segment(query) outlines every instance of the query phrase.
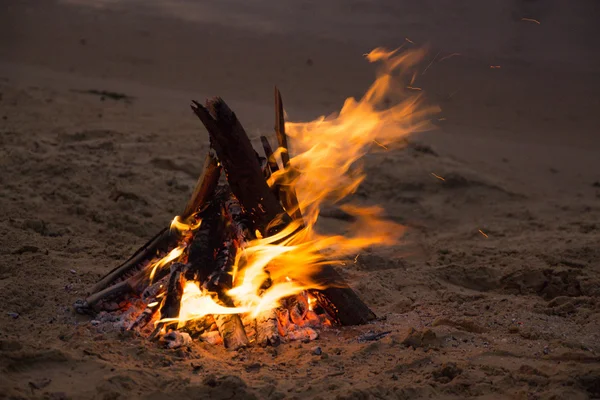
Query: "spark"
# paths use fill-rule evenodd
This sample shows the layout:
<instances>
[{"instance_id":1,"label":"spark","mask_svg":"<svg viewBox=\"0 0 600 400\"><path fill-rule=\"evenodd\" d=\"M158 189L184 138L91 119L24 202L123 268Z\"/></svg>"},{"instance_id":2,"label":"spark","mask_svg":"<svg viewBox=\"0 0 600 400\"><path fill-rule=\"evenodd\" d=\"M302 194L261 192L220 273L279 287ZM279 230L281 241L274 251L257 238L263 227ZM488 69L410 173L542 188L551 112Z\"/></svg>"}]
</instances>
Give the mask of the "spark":
<instances>
[{"instance_id":1,"label":"spark","mask_svg":"<svg viewBox=\"0 0 600 400\"><path fill-rule=\"evenodd\" d=\"M414 44L414 42L408 38L406 37L405 36L405 40L410 43L413 44Z\"/></svg>"},{"instance_id":2,"label":"spark","mask_svg":"<svg viewBox=\"0 0 600 400\"><path fill-rule=\"evenodd\" d=\"M424 70L422 73L423 76L426 72L431 66L435 61L439 55L440 54L439 50L438 52L433 59Z\"/></svg>"},{"instance_id":3,"label":"spark","mask_svg":"<svg viewBox=\"0 0 600 400\"><path fill-rule=\"evenodd\" d=\"M455 53L457 52L453 53L452 53L443 57L438 60L438 63L455 56L461 56L461 53Z\"/></svg>"},{"instance_id":4,"label":"spark","mask_svg":"<svg viewBox=\"0 0 600 400\"><path fill-rule=\"evenodd\" d=\"M479 230L478 229L479 233L481 233L486 239L490 237L484 232L480 229Z\"/></svg>"},{"instance_id":5,"label":"spark","mask_svg":"<svg viewBox=\"0 0 600 400\"><path fill-rule=\"evenodd\" d=\"M490 65L490 68L493 69L499 69L502 67L499 65Z\"/></svg>"},{"instance_id":6,"label":"spark","mask_svg":"<svg viewBox=\"0 0 600 400\"><path fill-rule=\"evenodd\" d=\"M540 21L536 20L537 19L527 18L523 18L520 20L524 21L533 22L539 25L541 24Z\"/></svg>"},{"instance_id":7,"label":"spark","mask_svg":"<svg viewBox=\"0 0 600 400\"><path fill-rule=\"evenodd\" d=\"M442 181L445 181L445 178L442 177L432 172L431 171L431 175L438 179Z\"/></svg>"},{"instance_id":8,"label":"spark","mask_svg":"<svg viewBox=\"0 0 600 400\"><path fill-rule=\"evenodd\" d=\"M360 253L358 253L354 259L354 263L356 264L360 255Z\"/></svg>"},{"instance_id":9,"label":"spark","mask_svg":"<svg viewBox=\"0 0 600 400\"><path fill-rule=\"evenodd\" d=\"M410 90L422 91L421 90L423 89L419 87L407 86L406 88Z\"/></svg>"},{"instance_id":10,"label":"spark","mask_svg":"<svg viewBox=\"0 0 600 400\"><path fill-rule=\"evenodd\" d=\"M385 149L385 150L389 150L387 149L389 148L384 145L378 142L377 140L373 140L373 142L377 144L379 146Z\"/></svg>"}]
</instances>

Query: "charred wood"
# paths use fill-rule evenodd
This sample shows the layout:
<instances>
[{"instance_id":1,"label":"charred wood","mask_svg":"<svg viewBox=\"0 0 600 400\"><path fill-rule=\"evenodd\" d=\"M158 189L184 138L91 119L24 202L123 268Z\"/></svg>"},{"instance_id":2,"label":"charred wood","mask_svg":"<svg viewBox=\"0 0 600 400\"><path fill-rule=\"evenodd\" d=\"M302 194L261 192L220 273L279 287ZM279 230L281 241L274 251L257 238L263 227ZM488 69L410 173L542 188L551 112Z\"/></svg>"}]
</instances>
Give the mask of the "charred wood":
<instances>
[{"instance_id":1,"label":"charred wood","mask_svg":"<svg viewBox=\"0 0 600 400\"><path fill-rule=\"evenodd\" d=\"M377 317L352 289L348 285L342 276L330 265L323 265L322 268L311 278L317 283L327 288L320 290L311 290L310 293L317 299L318 303L334 321L343 325L357 325L364 324L375 319Z\"/></svg>"},{"instance_id":2,"label":"charred wood","mask_svg":"<svg viewBox=\"0 0 600 400\"><path fill-rule=\"evenodd\" d=\"M244 129L236 116L222 99L216 98L208 101L205 107L196 102L192 105L192 109L204 125L209 133L212 145L224 169L232 191L250 218L253 226L265 237L276 233L289 223L289 217L271 192L265 180L254 150Z\"/></svg>"},{"instance_id":3,"label":"charred wood","mask_svg":"<svg viewBox=\"0 0 600 400\"><path fill-rule=\"evenodd\" d=\"M290 159L289 150L285 126L284 112L281 94L275 86L275 130L279 145L281 149L280 153L284 170L289 176L285 180L283 184L279 184L279 196L284 208L291 217L295 220L301 220L302 216L294 186L289 183L295 179L290 175L296 173L290 165Z\"/></svg>"}]
</instances>

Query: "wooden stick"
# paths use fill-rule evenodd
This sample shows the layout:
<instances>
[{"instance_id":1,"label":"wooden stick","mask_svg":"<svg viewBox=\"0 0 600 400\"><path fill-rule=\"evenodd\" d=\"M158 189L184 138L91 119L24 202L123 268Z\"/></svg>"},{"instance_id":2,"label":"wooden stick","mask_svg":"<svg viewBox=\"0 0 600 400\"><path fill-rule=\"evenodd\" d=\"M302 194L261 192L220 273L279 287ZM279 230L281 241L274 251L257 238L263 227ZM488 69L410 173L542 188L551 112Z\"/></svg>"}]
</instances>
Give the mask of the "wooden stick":
<instances>
[{"instance_id":1,"label":"wooden stick","mask_svg":"<svg viewBox=\"0 0 600 400\"><path fill-rule=\"evenodd\" d=\"M281 153L281 157L284 169L288 167L290 160L289 153L289 149L287 141L287 136L285 130L285 125L284 112L281 94L276 85L274 89L275 105L275 130L279 146L282 150Z\"/></svg>"},{"instance_id":2,"label":"wooden stick","mask_svg":"<svg viewBox=\"0 0 600 400\"><path fill-rule=\"evenodd\" d=\"M287 174L296 173L291 171L289 150L286 132L285 131L285 123L283 106L281 94L276 86L275 88L275 130L281 152L280 153L283 165L283 167ZM285 209L294 220L300 220L303 218L300 210L295 188L288 184L284 185L279 185L280 199Z\"/></svg>"},{"instance_id":3,"label":"wooden stick","mask_svg":"<svg viewBox=\"0 0 600 400\"><path fill-rule=\"evenodd\" d=\"M133 288L131 284L128 280L124 280L114 285L104 289L89 296L85 299L84 306L92 310L96 310L98 304L102 301L107 301L113 299L119 299L125 295L133 291Z\"/></svg>"},{"instance_id":4,"label":"wooden stick","mask_svg":"<svg viewBox=\"0 0 600 400\"><path fill-rule=\"evenodd\" d=\"M205 126L211 138L211 142L224 169L232 191L250 218L253 226L265 237L276 233L289 223L290 219L270 190L265 180L252 145L244 129L236 116L222 99L216 98L207 101L206 108L196 102L192 105L192 109Z\"/></svg>"},{"instance_id":5,"label":"wooden stick","mask_svg":"<svg viewBox=\"0 0 600 400\"><path fill-rule=\"evenodd\" d=\"M215 253L222 244L224 237L224 221L221 214L222 200L222 194L217 194L213 199L205 210L201 212L202 223L195 235L189 246L188 257L188 267L185 273L186 280L195 280L204 283L215 269Z\"/></svg>"},{"instance_id":6,"label":"wooden stick","mask_svg":"<svg viewBox=\"0 0 600 400\"><path fill-rule=\"evenodd\" d=\"M213 149L210 149L206 157L203 169L203 173L200 176L190 199L186 205L181 217L185 220L186 219L194 214L211 199L217 186L221 172L221 168L215 153Z\"/></svg>"},{"instance_id":7,"label":"wooden stick","mask_svg":"<svg viewBox=\"0 0 600 400\"><path fill-rule=\"evenodd\" d=\"M276 160L274 156L274 153L267 137L266 136L262 136L260 137L264 152L267 159L271 174L279 170Z\"/></svg>"},{"instance_id":8,"label":"wooden stick","mask_svg":"<svg viewBox=\"0 0 600 400\"><path fill-rule=\"evenodd\" d=\"M167 289L165 300L160 310L161 312L161 319L171 318L175 318L179 316L179 314L183 292L183 282L182 277L185 266L185 264L179 263L175 263L171 265L171 272ZM160 326L168 326L175 323L161 323Z\"/></svg>"}]
</instances>

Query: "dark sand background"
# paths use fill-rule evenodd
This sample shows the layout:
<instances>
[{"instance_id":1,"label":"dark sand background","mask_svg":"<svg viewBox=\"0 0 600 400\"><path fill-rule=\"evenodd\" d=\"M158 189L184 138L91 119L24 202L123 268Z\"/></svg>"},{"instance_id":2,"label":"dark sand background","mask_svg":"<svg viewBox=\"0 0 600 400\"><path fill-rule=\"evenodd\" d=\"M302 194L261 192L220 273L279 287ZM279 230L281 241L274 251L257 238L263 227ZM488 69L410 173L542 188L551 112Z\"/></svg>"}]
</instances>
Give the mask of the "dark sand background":
<instances>
[{"instance_id":1,"label":"dark sand background","mask_svg":"<svg viewBox=\"0 0 600 400\"><path fill-rule=\"evenodd\" d=\"M259 398L502 398L583 399L600 397L600 54L600 4L595 1L428 1L351 0L278 2L264 0L180 1L0 1L0 266L0 398ZM272 130L272 86L279 85L291 120L306 120L338 110L346 96L359 96L374 78L374 68L361 56L376 46L398 47L407 40L431 48L416 83L443 112L433 121L440 129L411 137L407 149L367 157L368 179L356 195L362 202L384 205L390 217L410 228L401 246L367 251L342 271L368 304L385 320L370 326L324 332L317 342L233 353L196 343L189 351L165 351L142 339L116 333L102 334L69 307L94 281L125 258L181 210L199 174L208 137L188 108L189 100L221 95L235 110L253 138ZM402 342L409 327L433 330L437 338L431 346L406 347ZM389 337L371 344L357 343L356 336L370 329L394 331ZM130 102L83 93L89 89L119 92L134 97ZM344 222L324 217L323 223L342 230ZM321 346L326 356L311 355L314 345Z\"/></svg>"}]
</instances>

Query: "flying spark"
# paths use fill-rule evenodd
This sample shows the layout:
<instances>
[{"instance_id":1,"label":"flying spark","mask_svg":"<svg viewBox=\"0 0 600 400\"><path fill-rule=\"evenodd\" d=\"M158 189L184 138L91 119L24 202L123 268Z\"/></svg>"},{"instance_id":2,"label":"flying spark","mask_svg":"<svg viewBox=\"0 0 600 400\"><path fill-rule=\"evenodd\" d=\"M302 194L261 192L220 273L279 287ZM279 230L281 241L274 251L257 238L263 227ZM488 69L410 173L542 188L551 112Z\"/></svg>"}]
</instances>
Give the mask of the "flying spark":
<instances>
[{"instance_id":1,"label":"flying spark","mask_svg":"<svg viewBox=\"0 0 600 400\"><path fill-rule=\"evenodd\" d=\"M523 18L520 20L524 21L533 22L539 25L541 24L540 21L536 20L537 19L527 18Z\"/></svg>"},{"instance_id":2,"label":"flying spark","mask_svg":"<svg viewBox=\"0 0 600 400\"><path fill-rule=\"evenodd\" d=\"M452 53L443 57L438 60L438 63L445 60L455 56L460 56L461 54L462 53L458 53L454 52L456 53Z\"/></svg>"},{"instance_id":3,"label":"flying spark","mask_svg":"<svg viewBox=\"0 0 600 400\"><path fill-rule=\"evenodd\" d=\"M480 229L479 230L478 229L479 233L481 233L486 239L490 237L484 232Z\"/></svg>"},{"instance_id":4,"label":"flying spark","mask_svg":"<svg viewBox=\"0 0 600 400\"><path fill-rule=\"evenodd\" d=\"M373 140L373 142L377 144L379 146L385 149L385 150L389 150L387 149L389 148L384 145L378 142L377 140Z\"/></svg>"},{"instance_id":5,"label":"flying spark","mask_svg":"<svg viewBox=\"0 0 600 400\"><path fill-rule=\"evenodd\" d=\"M431 171L431 175L440 180L445 181L445 178L442 177L432 172Z\"/></svg>"}]
</instances>

